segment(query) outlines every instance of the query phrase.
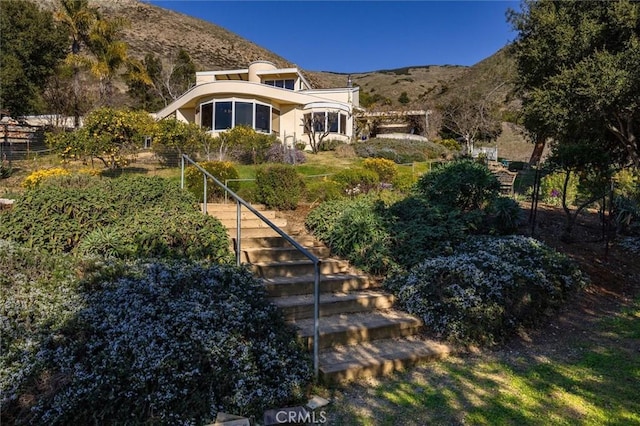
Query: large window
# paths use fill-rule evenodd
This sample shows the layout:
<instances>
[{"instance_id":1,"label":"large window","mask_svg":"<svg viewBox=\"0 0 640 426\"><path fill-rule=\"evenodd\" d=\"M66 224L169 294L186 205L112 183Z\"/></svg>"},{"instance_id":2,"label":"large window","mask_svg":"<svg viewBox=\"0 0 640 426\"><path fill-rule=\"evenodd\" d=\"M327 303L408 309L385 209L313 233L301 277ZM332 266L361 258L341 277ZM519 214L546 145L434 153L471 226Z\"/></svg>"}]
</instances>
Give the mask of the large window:
<instances>
[{"instance_id":1,"label":"large window","mask_svg":"<svg viewBox=\"0 0 640 426\"><path fill-rule=\"evenodd\" d=\"M346 134L347 120L347 114L335 112L314 112L313 115L309 114L305 114L304 117L305 123L309 123L309 125L313 125L315 132L324 132L327 127L330 133L335 133ZM308 133L307 125L305 125L304 133ZM310 120L314 120L311 123Z\"/></svg>"},{"instance_id":2,"label":"large window","mask_svg":"<svg viewBox=\"0 0 640 426\"><path fill-rule=\"evenodd\" d=\"M211 101L200 105L200 122L201 126L209 130L221 131L230 129L236 126L244 125L251 127L257 131L267 133L271 133L272 129L272 110L271 106L254 102L226 100L224 101Z\"/></svg>"}]
</instances>

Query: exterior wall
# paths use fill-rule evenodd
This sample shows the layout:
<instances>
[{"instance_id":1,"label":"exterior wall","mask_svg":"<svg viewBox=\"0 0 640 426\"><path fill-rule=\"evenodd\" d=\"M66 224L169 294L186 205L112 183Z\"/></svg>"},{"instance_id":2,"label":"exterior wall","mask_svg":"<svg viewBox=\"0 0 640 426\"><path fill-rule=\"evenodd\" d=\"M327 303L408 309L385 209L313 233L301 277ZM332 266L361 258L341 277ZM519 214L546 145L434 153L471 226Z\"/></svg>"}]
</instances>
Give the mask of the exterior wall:
<instances>
[{"instance_id":1,"label":"exterior wall","mask_svg":"<svg viewBox=\"0 0 640 426\"><path fill-rule=\"evenodd\" d=\"M277 70L276 66L272 63L267 61L257 61L249 64L249 72L248 81L251 82L261 83L261 78L258 74L259 71L266 71Z\"/></svg>"},{"instance_id":2,"label":"exterior wall","mask_svg":"<svg viewBox=\"0 0 640 426\"><path fill-rule=\"evenodd\" d=\"M195 120L195 110L192 108L181 108L176 111L176 119L180 121L187 122L187 123L196 121Z\"/></svg>"}]
</instances>

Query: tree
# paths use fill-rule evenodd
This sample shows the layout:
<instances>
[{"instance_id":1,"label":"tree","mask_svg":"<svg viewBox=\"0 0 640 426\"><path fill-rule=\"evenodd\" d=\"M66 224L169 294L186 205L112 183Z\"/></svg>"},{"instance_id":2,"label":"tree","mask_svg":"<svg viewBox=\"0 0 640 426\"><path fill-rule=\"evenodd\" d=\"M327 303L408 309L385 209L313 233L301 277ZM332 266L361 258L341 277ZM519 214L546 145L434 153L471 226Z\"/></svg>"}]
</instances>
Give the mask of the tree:
<instances>
[{"instance_id":1,"label":"tree","mask_svg":"<svg viewBox=\"0 0 640 426\"><path fill-rule=\"evenodd\" d=\"M409 103L410 101L409 96L408 98L407 92L402 92L399 97L398 100L399 103L403 105L405 105Z\"/></svg>"},{"instance_id":2,"label":"tree","mask_svg":"<svg viewBox=\"0 0 640 426\"><path fill-rule=\"evenodd\" d=\"M128 94L133 99L134 103L133 107L147 111L156 111L166 106L167 102L163 94L161 79L163 67L160 59L152 53L147 53L142 62L135 62L133 61L128 64L129 70L126 80L128 88Z\"/></svg>"},{"instance_id":3,"label":"tree","mask_svg":"<svg viewBox=\"0 0 640 426\"><path fill-rule=\"evenodd\" d=\"M66 62L72 69L73 89L72 95L73 103L74 126L77 128L80 124L80 117L83 112L81 109L82 96L80 84L80 71L87 63L86 57L82 55L83 48L89 45L89 35L92 27L98 18L98 14L96 9L89 6L88 0L59 0L60 9L55 14L56 19L66 27L70 41L70 50L67 55Z\"/></svg>"},{"instance_id":4,"label":"tree","mask_svg":"<svg viewBox=\"0 0 640 426\"><path fill-rule=\"evenodd\" d=\"M186 154L192 156L200 147L204 146L209 147L212 136L195 123L188 123L180 121L174 118L168 118L158 122L153 140L153 150L161 159L164 164L171 166L175 166L179 164L182 154Z\"/></svg>"},{"instance_id":5,"label":"tree","mask_svg":"<svg viewBox=\"0 0 640 426\"><path fill-rule=\"evenodd\" d=\"M332 126L335 126L339 117L338 112L315 112L304 114L302 119L304 131L308 136L311 149L314 154L318 153L324 139L330 134Z\"/></svg>"},{"instance_id":6,"label":"tree","mask_svg":"<svg viewBox=\"0 0 640 426\"><path fill-rule=\"evenodd\" d=\"M156 123L147 113L107 108L99 108L88 114L84 121L84 127L68 133L47 134L48 143L58 150L65 159L83 159L87 157L100 160L105 166L111 169L116 169L126 165L130 157L135 154L142 145L144 136L153 134Z\"/></svg>"},{"instance_id":7,"label":"tree","mask_svg":"<svg viewBox=\"0 0 640 426\"><path fill-rule=\"evenodd\" d=\"M147 80L128 79L128 92L136 102L136 107L148 110L157 110L167 105L195 85L195 79L196 67L187 51L180 49L177 54L175 60L171 61L164 65L161 60L152 53L146 55L142 64L146 72Z\"/></svg>"},{"instance_id":8,"label":"tree","mask_svg":"<svg viewBox=\"0 0 640 426\"><path fill-rule=\"evenodd\" d=\"M524 126L536 141L542 141L550 138L559 144L576 144L576 130L580 129L582 140L599 141L605 148L612 163L628 163L640 168L640 142L637 134L640 121L640 23L640 3L630 0L581 2L577 1L525 0L521 12L510 12L509 20L518 33L514 46L518 69L518 88L522 98ZM592 135L586 134L582 129L591 129ZM610 137L602 137L603 129Z\"/></svg>"},{"instance_id":9,"label":"tree","mask_svg":"<svg viewBox=\"0 0 640 426\"><path fill-rule=\"evenodd\" d=\"M91 66L91 73L99 80L99 88L100 102L104 105L109 105L112 99L113 93L113 81L121 67L125 66L129 63L128 50L128 45L120 39L120 33L126 22L121 19L107 20L103 19L99 19L94 22L89 34L89 48L94 57L90 62ZM136 75L137 79L144 79L144 72ZM136 67L130 66L129 70L134 71Z\"/></svg>"},{"instance_id":10,"label":"tree","mask_svg":"<svg viewBox=\"0 0 640 426\"><path fill-rule=\"evenodd\" d=\"M452 135L463 139L465 144L467 153L472 154L476 140L493 140L501 134L501 124L497 116L497 104L491 97L502 84L486 94L469 89L464 94L451 96L437 108L440 110L444 136Z\"/></svg>"},{"instance_id":11,"label":"tree","mask_svg":"<svg viewBox=\"0 0 640 426\"><path fill-rule=\"evenodd\" d=\"M17 0L2 3L0 10L0 27L2 31L2 47L0 51L0 108L8 110L14 116L45 112L47 108L46 101L42 95L47 81L64 56L65 33L55 25L52 14L41 10L32 2Z\"/></svg>"}]
</instances>

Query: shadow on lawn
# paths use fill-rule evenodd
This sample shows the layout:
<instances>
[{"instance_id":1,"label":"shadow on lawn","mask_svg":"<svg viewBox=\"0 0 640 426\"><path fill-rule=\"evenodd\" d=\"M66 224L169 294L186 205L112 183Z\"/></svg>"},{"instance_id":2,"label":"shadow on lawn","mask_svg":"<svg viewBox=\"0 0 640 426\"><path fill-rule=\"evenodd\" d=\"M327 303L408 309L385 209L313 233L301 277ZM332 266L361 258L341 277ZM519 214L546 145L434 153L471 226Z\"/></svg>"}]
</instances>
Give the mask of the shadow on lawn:
<instances>
[{"instance_id":1,"label":"shadow on lawn","mask_svg":"<svg viewBox=\"0 0 640 426\"><path fill-rule=\"evenodd\" d=\"M334 403L329 410L330 425L504 424L523 425L580 423L597 424L640 424L640 401L636 398L640 391L640 297L627 309L600 322L593 336L574 336L556 349L512 351L508 349L446 360L439 363L424 364L409 371L386 378L359 382L349 387L329 390Z\"/></svg>"}]
</instances>

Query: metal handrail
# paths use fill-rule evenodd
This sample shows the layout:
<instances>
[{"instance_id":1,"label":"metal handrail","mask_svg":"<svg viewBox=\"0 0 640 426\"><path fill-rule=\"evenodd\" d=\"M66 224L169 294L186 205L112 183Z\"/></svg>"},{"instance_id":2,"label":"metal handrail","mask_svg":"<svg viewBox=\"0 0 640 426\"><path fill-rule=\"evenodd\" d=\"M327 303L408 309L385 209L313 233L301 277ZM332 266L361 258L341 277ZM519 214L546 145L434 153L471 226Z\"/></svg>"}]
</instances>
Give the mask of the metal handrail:
<instances>
[{"instance_id":1,"label":"metal handrail","mask_svg":"<svg viewBox=\"0 0 640 426\"><path fill-rule=\"evenodd\" d=\"M181 155L181 189L184 189L185 160L189 162L204 175L203 213L207 215L207 178L212 180L225 191L225 195L229 195L236 200L237 208L236 265L241 266L241 214L242 206L245 207L265 223L306 257L314 263L314 331L313 354L314 373L316 380L319 378L319 302L320 294L319 290L320 278L320 259L311 253L263 215L234 192L203 168L185 154Z\"/></svg>"}]
</instances>

